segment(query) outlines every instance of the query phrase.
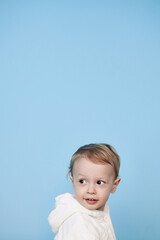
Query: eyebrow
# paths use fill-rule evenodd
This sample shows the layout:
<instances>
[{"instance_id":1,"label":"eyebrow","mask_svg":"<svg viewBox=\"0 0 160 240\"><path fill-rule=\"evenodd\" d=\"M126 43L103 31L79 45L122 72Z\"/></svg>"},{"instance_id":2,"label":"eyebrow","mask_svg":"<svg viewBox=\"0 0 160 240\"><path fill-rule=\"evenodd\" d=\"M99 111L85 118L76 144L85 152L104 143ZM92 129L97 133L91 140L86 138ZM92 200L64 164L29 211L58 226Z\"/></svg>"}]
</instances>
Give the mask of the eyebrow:
<instances>
[{"instance_id":1,"label":"eyebrow","mask_svg":"<svg viewBox=\"0 0 160 240\"><path fill-rule=\"evenodd\" d=\"M96 177L97 180L102 180L109 181L108 177ZM79 174L75 177L77 178L82 177L82 178L86 178L88 177L82 174Z\"/></svg>"},{"instance_id":2,"label":"eyebrow","mask_svg":"<svg viewBox=\"0 0 160 240\"><path fill-rule=\"evenodd\" d=\"M86 177L86 176L82 174L78 174L77 177Z\"/></svg>"}]
</instances>

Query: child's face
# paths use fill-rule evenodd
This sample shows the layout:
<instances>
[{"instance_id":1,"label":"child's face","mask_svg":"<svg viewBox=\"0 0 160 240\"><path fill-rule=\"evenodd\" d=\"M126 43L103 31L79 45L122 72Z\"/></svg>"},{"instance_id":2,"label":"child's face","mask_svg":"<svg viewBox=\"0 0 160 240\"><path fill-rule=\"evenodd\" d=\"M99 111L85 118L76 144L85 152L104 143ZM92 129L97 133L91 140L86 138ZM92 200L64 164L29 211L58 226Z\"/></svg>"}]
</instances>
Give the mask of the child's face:
<instances>
[{"instance_id":1,"label":"child's face","mask_svg":"<svg viewBox=\"0 0 160 240\"><path fill-rule=\"evenodd\" d=\"M109 164L96 164L92 162L86 158L82 157L75 162L73 170L73 176L74 177L70 176L75 194L75 196L77 200L81 205L90 210L99 210L103 211L106 203L109 197L110 193L114 193L120 181L120 179L118 179L114 180L114 172L113 167Z\"/></svg>"}]
</instances>

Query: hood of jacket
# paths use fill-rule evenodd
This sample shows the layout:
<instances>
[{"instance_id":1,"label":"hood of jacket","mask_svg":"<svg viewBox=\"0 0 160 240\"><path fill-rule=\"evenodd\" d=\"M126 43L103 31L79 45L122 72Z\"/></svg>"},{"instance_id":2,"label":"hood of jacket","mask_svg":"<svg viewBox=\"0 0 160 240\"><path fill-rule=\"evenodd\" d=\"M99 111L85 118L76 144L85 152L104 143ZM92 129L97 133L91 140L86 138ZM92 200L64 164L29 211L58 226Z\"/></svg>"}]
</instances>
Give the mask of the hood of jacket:
<instances>
[{"instance_id":1,"label":"hood of jacket","mask_svg":"<svg viewBox=\"0 0 160 240\"><path fill-rule=\"evenodd\" d=\"M78 212L80 213L89 215L93 217L93 218L102 219L106 218L109 214L109 208L107 204L106 205L104 211L94 210L89 210L80 205L73 195L69 193L67 193L56 197L55 202L55 208L50 214L48 218L49 224L51 227L52 231L56 234L63 223L74 214Z\"/></svg>"}]
</instances>

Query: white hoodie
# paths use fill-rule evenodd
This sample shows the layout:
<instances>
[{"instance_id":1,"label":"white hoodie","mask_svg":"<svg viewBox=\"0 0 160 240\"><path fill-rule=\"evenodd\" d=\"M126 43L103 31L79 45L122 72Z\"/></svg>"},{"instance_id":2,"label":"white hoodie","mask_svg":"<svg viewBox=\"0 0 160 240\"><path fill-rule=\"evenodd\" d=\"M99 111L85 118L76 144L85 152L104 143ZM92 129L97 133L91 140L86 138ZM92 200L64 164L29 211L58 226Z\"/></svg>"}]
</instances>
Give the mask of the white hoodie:
<instances>
[{"instance_id":1,"label":"white hoodie","mask_svg":"<svg viewBox=\"0 0 160 240\"><path fill-rule=\"evenodd\" d=\"M109 208L107 204L106 205L104 211L93 210L89 210L85 208L81 205L78 202L72 194L68 193L61 195L56 198L56 208L49 214L48 220L53 232L56 234L55 240L116 240L114 232L109 213Z\"/></svg>"}]
</instances>

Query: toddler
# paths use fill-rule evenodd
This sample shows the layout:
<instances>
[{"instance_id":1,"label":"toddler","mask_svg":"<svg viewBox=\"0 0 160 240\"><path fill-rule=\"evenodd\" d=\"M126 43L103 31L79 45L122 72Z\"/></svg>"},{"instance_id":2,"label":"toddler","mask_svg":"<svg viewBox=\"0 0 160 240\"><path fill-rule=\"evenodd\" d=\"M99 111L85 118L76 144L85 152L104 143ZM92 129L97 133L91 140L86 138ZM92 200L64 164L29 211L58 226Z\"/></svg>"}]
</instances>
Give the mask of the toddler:
<instances>
[{"instance_id":1,"label":"toddler","mask_svg":"<svg viewBox=\"0 0 160 240\"><path fill-rule=\"evenodd\" d=\"M115 192L120 181L118 177L120 165L120 160L118 155L110 145L106 144L90 144L81 147L74 153L70 162L69 171L70 177L75 195L68 193L61 195L56 198L55 210L51 212L48 218L52 230L56 235L55 240L114 240L116 239L113 228L109 213L109 208L106 202L108 199L110 194Z\"/></svg>"}]
</instances>

